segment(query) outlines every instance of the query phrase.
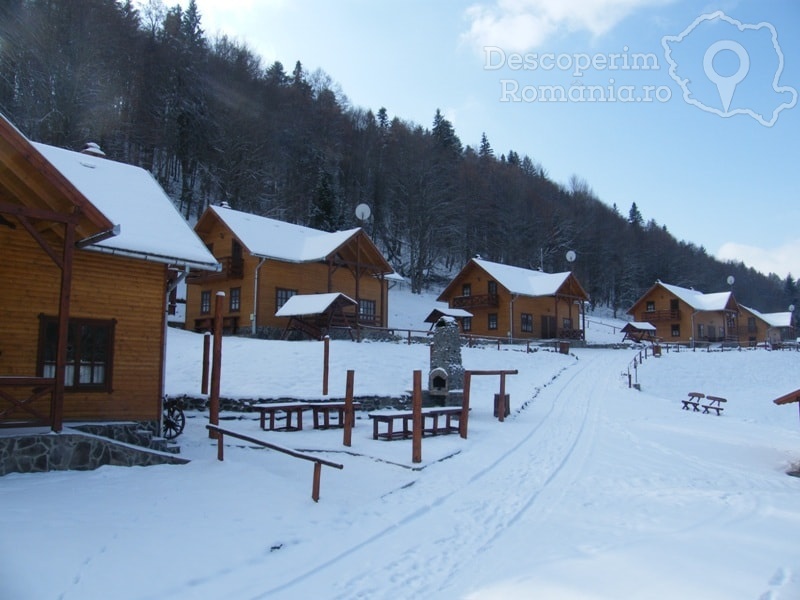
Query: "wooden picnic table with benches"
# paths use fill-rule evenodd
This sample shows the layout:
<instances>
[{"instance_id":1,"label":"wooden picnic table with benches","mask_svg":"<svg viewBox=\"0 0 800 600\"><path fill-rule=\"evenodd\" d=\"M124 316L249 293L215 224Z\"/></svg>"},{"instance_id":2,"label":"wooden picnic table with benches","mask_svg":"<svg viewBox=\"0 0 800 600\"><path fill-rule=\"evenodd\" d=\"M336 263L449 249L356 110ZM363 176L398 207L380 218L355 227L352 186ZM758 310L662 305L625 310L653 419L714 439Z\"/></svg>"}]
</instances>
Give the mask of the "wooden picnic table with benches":
<instances>
[{"instance_id":1,"label":"wooden picnic table with benches","mask_svg":"<svg viewBox=\"0 0 800 600\"><path fill-rule=\"evenodd\" d=\"M285 402L283 403L265 403L252 405L252 408L256 410L260 413L260 426L262 430L266 428L266 415L269 414L269 430L278 430L293 431L302 430L302 412L311 408L310 403L302 402ZM276 427L276 412L283 412L286 416L286 424L282 427ZM292 425L293 415L296 415L296 425Z\"/></svg>"},{"instance_id":2,"label":"wooden picnic table with benches","mask_svg":"<svg viewBox=\"0 0 800 600\"><path fill-rule=\"evenodd\" d=\"M725 409L721 404L728 401L724 398L708 395L704 398L709 402L703 405L703 414L710 414L710 410L715 410L717 415L721 415L721 411Z\"/></svg>"},{"instance_id":3,"label":"wooden picnic table with benches","mask_svg":"<svg viewBox=\"0 0 800 600\"><path fill-rule=\"evenodd\" d=\"M306 403L311 407L313 418L313 429L344 428L346 402L342 401L322 401ZM361 402L352 402L353 413L351 423L355 426L354 411L361 408ZM331 418L332 413L336 415L336 420L332 423Z\"/></svg>"},{"instance_id":4,"label":"wooden picnic table with benches","mask_svg":"<svg viewBox=\"0 0 800 600\"><path fill-rule=\"evenodd\" d=\"M682 400L682 410L689 410L691 409L695 412L699 412L700 401L705 398L706 398L705 394L696 392L690 392L688 395L688 399Z\"/></svg>"},{"instance_id":5,"label":"wooden picnic table with benches","mask_svg":"<svg viewBox=\"0 0 800 600\"><path fill-rule=\"evenodd\" d=\"M373 422L373 439L378 440L408 439L412 436L413 411L386 411L367 414ZM462 412L461 407L433 407L423 409L421 413L423 421L423 435L437 435L455 433L459 431L458 425L453 424L454 418L457 422ZM380 423L386 423L386 431L380 431ZM395 429L395 422L401 423L401 429ZM444 423L440 422L440 417L444 417Z\"/></svg>"}]
</instances>

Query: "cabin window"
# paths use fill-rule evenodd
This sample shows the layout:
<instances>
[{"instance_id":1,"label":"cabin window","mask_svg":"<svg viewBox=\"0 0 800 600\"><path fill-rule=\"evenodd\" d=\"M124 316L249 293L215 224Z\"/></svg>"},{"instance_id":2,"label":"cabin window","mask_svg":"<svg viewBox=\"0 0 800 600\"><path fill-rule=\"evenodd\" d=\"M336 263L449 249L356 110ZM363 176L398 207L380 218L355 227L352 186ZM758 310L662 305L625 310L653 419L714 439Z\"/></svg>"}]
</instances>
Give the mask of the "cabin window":
<instances>
[{"instance_id":1,"label":"cabin window","mask_svg":"<svg viewBox=\"0 0 800 600\"><path fill-rule=\"evenodd\" d=\"M572 330L572 319L570 318L563 318L562 323L562 328L565 330Z\"/></svg>"},{"instance_id":2,"label":"cabin window","mask_svg":"<svg viewBox=\"0 0 800 600\"><path fill-rule=\"evenodd\" d=\"M241 307L241 287L236 287L234 288L230 288L229 307L229 312L239 312Z\"/></svg>"},{"instance_id":3,"label":"cabin window","mask_svg":"<svg viewBox=\"0 0 800 600\"><path fill-rule=\"evenodd\" d=\"M472 330L472 317L464 317L462 320L462 325L463 331L467 332Z\"/></svg>"},{"instance_id":4,"label":"cabin window","mask_svg":"<svg viewBox=\"0 0 800 600\"><path fill-rule=\"evenodd\" d=\"M200 302L200 314L210 314L211 310L211 290L205 290L201 291Z\"/></svg>"},{"instance_id":5,"label":"cabin window","mask_svg":"<svg viewBox=\"0 0 800 600\"><path fill-rule=\"evenodd\" d=\"M672 324L671 329L671 333L672 337L680 338L680 324Z\"/></svg>"},{"instance_id":6,"label":"cabin window","mask_svg":"<svg viewBox=\"0 0 800 600\"><path fill-rule=\"evenodd\" d=\"M376 303L374 300L370 300L361 299L359 302L359 311L360 319L364 321L369 321L374 322L376 318Z\"/></svg>"},{"instance_id":7,"label":"cabin window","mask_svg":"<svg viewBox=\"0 0 800 600\"><path fill-rule=\"evenodd\" d=\"M462 285L462 296L471 296L471 285L470 283L466 283Z\"/></svg>"},{"instance_id":8,"label":"cabin window","mask_svg":"<svg viewBox=\"0 0 800 600\"><path fill-rule=\"evenodd\" d=\"M655 302L653 301L647 301L646 304L646 312L655 312Z\"/></svg>"},{"instance_id":9,"label":"cabin window","mask_svg":"<svg viewBox=\"0 0 800 600\"><path fill-rule=\"evenodd\" d=\"M70 319L68 323L67 350L65 369L65 388L76 391L111 391L111 376L112 370L115 320L77 319ZM58 337L58 318L41 316L40 320L39 351L37 370L38 376L52 378L56 376L56 361Z\"/></svg>"},{"instance_id":10,"label":"cabin window","mask_svg":"<svg viewBox=\"0 0 800 600\"><path fill-rule=\"evenodd\" d=\"M498 328L498 324L497 313L489 313L488 316L488 329L491 330L497 330Z\"/></svg>"},{"instance_id":11,"label":"cabin window","mask_svg":"<svg viewBox=\"0 0 800 600\"><path fill-rule=\"evenodd\" d=\"M488 294L491 295L497 295L497 283L494 281L490 280L489 282L488 280Z\"/></svg>"},{"instance_id":12,"label":"cabin window","mask_svg":"<svg viewBox=\"0 0 800 600\"><path fill-rule=\"evenodd\" d=\"M755 333L757 330L756 322L755 317L748 317L747 325L747 329L749 333Z\"/></svg>"},{"instance_id":13,"label":"cabin window","mask_svg":"<svg viewBox=\"0 0 800 600\"><path fill-rule=\"evenodd\" d=\"M706 335L705 329L705 325L703 324L698 324L697 327L697 336L699 340L705 339Z\"/></svg>"},{"instance_id":14,"label":"cabin window","mask_svg":"<svg viewBox=\"0 0 800 600\"><path fill-rule=\"evenodd\" d=\"M297 294L297 290L293 290L280 288L276 288L276 310L281 308L291 297Z\"/></svg>"},{"instance_id":15,"label":"cabin window","mask_svg":"<svg viewBox=\"0 0 800 600\"><path fill-rule=\"evenodd\" d=\"M533 333L533 315L528 313L521 313L521 331L527 333Z\"/></svg>"}]
</instances>

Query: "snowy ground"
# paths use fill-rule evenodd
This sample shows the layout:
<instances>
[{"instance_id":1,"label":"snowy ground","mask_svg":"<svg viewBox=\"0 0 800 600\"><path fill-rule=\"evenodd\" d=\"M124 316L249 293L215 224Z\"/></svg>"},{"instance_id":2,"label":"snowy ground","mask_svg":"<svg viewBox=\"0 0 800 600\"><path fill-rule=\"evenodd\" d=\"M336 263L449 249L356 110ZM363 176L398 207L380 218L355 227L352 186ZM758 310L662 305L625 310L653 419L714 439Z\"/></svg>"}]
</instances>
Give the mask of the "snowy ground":
<instances>
[{"instance_id":1,"label":"snowy ground","mask_svg":"<svg viewBox=\"0 0 800 600\"><path fill-rule=\"evenodd\" d=\"M796 405L777 407L771 400L800 387L797 376L800 352L751 351L670 353L646 360L637 371L642 390L629 389L624 374L638 350L572 349L570 356L543 350L533 353L490 348L462 350L465 369L520 369L506 380L513 414L502 424L491 416L491 399L499 384L494 377L474 378L469 439L452 435L423 439L423 463L412 464L410 441L372 441L369 419L360 416L349 448L342 446L342 431L262 432L253 414L223 414L224 426L279 444L308 451L344 465L343 471L323 467L320 503L311 501L311 464L230 439L223 462L217 462L215 443L207 438L205 413L192 412L179 442L189 465L4 476L0 482L0 598L18 599L397 598L474 599L647 599L674 598L787 600L800 598L800 480L784 474L800 457L800 427ZM222 395L246 397L282 394L306 398L321 397L322 344L315 342L284 343L225 338L223 353ZM414 369L426 370L429 350L425 345L332 342L330 395L343 395L346 369L355 369L355 394L398 394L410 389ZM201 336L171 329L168 352L168 392L198 393ZM691 390L728 397L723 417L681 411L679 401ZM416 317L394 314L393 326L419 328L432 306L428 301ZM588 329L590 339L621 339L599 322Z\"/></svg>"}]
</instances>

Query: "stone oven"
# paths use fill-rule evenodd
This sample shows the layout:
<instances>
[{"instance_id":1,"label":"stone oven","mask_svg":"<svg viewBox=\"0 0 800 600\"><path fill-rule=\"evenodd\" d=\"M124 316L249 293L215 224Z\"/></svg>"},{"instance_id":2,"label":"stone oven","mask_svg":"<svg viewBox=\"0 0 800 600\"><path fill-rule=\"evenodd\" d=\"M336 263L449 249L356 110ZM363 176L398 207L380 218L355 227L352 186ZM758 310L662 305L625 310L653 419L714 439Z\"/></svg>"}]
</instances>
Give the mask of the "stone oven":
<instances>
[{"instance_id":1,"label":"stone oven","mask_svg":"<svg viewBox=\"0 0 800 600\"><path fill-rule=\"evenodd\" d=\"M448 393L448 374L446 370L440 367L438 367L431 370L429 376L429 395L432 397L446 397Z\"/></svg>"}]
</instances>

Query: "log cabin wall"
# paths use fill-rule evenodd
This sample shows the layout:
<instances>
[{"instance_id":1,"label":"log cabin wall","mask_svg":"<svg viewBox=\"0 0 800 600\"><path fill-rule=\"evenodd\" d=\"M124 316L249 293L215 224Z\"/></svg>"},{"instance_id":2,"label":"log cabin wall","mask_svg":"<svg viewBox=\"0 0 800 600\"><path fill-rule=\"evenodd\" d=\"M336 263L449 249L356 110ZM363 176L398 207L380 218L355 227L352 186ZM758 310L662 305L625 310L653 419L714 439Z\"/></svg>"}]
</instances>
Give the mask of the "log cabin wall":
<instances>
[{"instance_id":1,"label":"log cabin wall","mask_svg":"<svg viewBox=\"0 0 800 600\"><path fill-rule=\"evenodd\" d=\"M79 250L75 254L71 299L70 318L115 319L111 391L74 392L67 388L64 395L64 417L66 421L97 421L120 420L150 421L159 420L163 374L160 367L163 352L166 268L163 264ZM3 335L0 339L0 373L5 375L36 376L39 349L40 315L57 317L61 271L22 227L0 227L0 243L3 259L0 263L0 318ZM59 241L52 246L59 248Z\"/></svg>"}]
</instances>

